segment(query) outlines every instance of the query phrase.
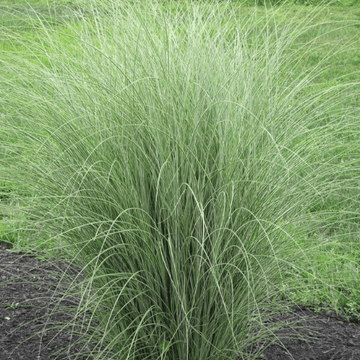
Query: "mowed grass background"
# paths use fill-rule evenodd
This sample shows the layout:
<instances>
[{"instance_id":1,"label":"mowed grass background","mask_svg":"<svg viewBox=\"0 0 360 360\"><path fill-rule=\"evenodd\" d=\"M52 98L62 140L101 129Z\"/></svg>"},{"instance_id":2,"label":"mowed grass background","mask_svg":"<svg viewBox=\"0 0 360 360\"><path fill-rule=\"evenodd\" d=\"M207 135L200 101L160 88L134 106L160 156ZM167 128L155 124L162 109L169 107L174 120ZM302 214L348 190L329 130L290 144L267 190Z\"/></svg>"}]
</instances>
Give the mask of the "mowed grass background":
<instances>
[{"instance_id":1,"label":"mowed grass background","mask_svg":"<svg viewBox=\"0 0 360 360\"><path fill-rule=\"evenodd\" d=\"M70 259L82 267L97 297L88 299L86 307L95 311L105 330L98 340L117 358L190 359L235 359L248 345L269 333L250 334L255 309L269 307L276 312L279 300L359 316L360 304L359 262L360 138L359 122L360 108L360 9L355 6L285 4L272 8L225 2L119 1L98 2L58 1L53 3L4 1L1 6L0 59L0 120L1 242L12 244L14 250L30 251L40 256L54 256ZM88 309L78 308L79 315Z\"/></svg>"}]
</instances>

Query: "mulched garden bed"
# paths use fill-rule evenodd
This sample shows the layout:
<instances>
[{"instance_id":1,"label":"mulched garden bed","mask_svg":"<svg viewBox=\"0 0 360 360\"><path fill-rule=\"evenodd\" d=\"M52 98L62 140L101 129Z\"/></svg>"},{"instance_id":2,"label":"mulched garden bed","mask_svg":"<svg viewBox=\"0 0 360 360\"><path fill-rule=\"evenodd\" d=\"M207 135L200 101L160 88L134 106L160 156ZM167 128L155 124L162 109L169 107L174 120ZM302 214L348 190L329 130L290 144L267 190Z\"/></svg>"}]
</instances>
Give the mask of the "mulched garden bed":
<instances>
[{"instance_id":1,"label":"mulched garden bed","mask_svg":"<svg viewBox=\"0 0 360 360\"><path fill-rule=\"evenodd\" d=\"M351 316L348 322L343 315L338 315L333 311L325 311L320 314L304 306L291 306L291 311L278 314L265 323L268 327L277 322L292 324L274 331L278 339L269 346L269 341L256 345L253 349L249 349L249 353L255 354L260 349L267 348L256 360L360 360L360 319ZM239 358L235 360L243 360Z\"/></svg>"},{"instance_id":2,"label":"mulched garden bed","mask_svg":"<svg viewBox=\"0 0 360 360\"><path fill-rule=\"evenodd\" d=\"M79 283L83 276L78 269L63 261L49 260L44 262L31 255L21 252L10 252L5 250L9 248L0 244L0 360L16 360L25 359L29 360L72 359L88 359L88 355L96 353L104 348L95 349L95 345L87 344L82 335L87 333L86 328L89 322L94 326L99 326L98 320L90 319L91 313L86 314L76 329L70 324L75 318L77 307L80 302L79 297L75 295L63 298L65 292L70 286L76 276L79 278L74 283ZM68 347L68 351L62 354L62 350ZM44 330L43 335L34 335ZM63 274L68 276L60 281ZM55 306L57 310L52 313ZM81 357L75 356L82 353Z\"/></svg>"},{"instance_id":3,"label":"mulched garden bed","mask_svg":"<svg viewBox=\"0 0 360 360\"><path fill-rule=\"evenodd\" d=\"M79 325L75 336L73 326L66 327L74 318L76 310L80 300L75 296L62 299L64 292L80 271L74 267L63 261L50 260L43 262L31 255L19 252L17 253L6 251L8 247L0 245L0 359L5 360L11 360L88 359L89 354L95 354L104 347L97 348L83 340L81 335L86 333L85 329L88 322L100 328L98 321L90 318L91 314L86 318L82 320L83 326ZM343 360L360 359L360 319L352 317L348 323L345 318L332 312L317 313L308 308L302 307L292 307L292 311L274 316L266 325L270 326L277 321L298 321L297 325L304 328L284 327L280 330L274 331L279 340L269 346L269 342L259 343L253 348L248 350L249 354L254 354L260 349L267 347L258 360ZM56 313L50 313L58 301L61 305ZM59 280L62 274L68 274L67 279ZM42 334L29 338L42 330L47 330ZM63 353L59 351L67 347L69 352ZM56 329L50 330L53 325L58 325ZM59 333L59 325L64 326ZM79 275L80 281L84 277Z\"/></svg>"}]
</instances>

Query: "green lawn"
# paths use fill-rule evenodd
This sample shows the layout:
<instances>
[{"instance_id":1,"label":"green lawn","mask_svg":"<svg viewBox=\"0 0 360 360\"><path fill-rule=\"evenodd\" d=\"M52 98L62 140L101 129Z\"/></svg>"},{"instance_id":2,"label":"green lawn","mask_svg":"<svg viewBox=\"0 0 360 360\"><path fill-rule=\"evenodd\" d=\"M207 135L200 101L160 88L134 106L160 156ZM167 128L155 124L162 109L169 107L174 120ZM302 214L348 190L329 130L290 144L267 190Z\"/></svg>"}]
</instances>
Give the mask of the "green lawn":
<instances>
[{"instance_id":1,"label":"green lawn","mask_svg":"<svg viewBox=\"0 0 360 360\"><path fill-rule=\"evenodd\" d=\"M104 308L120 311L122 302L115 301L119 292L110 287L112 274L125 273L134 290L142 296L132 318L138 326L139 335L161 350L158 358L177 358L186 353L193 359L208 359L217 353L203 340L211 338L223 355L236 328L239 344L247 334L245 325L239 330L234 323L223 321L230 305L240 314L260 305L274 293L284 300L324 310L324 306L345 314L360 316L359 242L360 238L360 131L358 125L360 110L360 7L344 5L325 6L283 5L274 8L241 6L237 3L180 2L138 2L107 1L99 8L77 1L1 1L0 17L0 239L18 250L39 252L45 249L50 255L74 258L92 274L94 286L108 296L102 298ZM214 328L223 333L217 337L197 321L200 313L214 322ZM109 328L107 341L125 332L128 319ZM149 300L143 284L163 299ZM182 342L189 339L199 345L198 349L188 349ZM151 327L151 314L165 329ZM110 310L101 315L105 324L114 314ZM204 296L215 300L208 305L201 302ZM180 315L171 321L166 317L171 313ZM168 339L176 345L164 350ZM102 265L92 263L95 253ZM114 350L120 354L125 350L115 346ZM237 301L228 295L235 290ZM220 309L213 320L214 307ZM163 333L167 339L159 345Z\"/></svg>"}]
</instances>

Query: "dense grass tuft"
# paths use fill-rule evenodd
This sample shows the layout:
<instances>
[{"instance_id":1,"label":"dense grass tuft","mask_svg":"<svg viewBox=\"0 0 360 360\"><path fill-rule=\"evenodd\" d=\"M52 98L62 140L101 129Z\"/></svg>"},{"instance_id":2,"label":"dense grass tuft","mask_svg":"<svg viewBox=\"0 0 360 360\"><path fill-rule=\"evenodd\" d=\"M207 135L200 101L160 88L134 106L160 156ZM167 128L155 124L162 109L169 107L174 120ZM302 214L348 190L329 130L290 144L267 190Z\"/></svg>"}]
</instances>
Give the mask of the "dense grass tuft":
<instances>
[{"instance_id":1,"label":"dense grass tuft","mask_svg":"<svg viewBox=\"0 0 360 360\"><path fill-rule=\"evenodd\" d=\"M79 307L77 317L91 309L101 321L102 329L96 340L108 349L95 358L174 359L235 359L249 345L270 334L266 331L250 333L266 314L258 309L282 310L268 301L290 291L287 276L305 276L326 285L307 265L324 246L350 246L359 227L358 209L359 199L359 131L356 109L345 105L359 94L358 83L339 83L330 88L311 91L313 82L324 70L325 57L309 71L297 73L296 68L312 45L306 44L300 53L295 45L299 38L312 28L311 22L321 8L316 8L303 18L295 16L287 24L276 21L276 10L267 10L265 21L254 12L243 22L237 15L239 9L228 4L171 4L171 10L155 1L129 5L123 1L110 0L100 10L90 4L87 9L89 16L57 28L39 22L36 39L17 38L11 30L6 35L27 50L27 57L9 51L1 66L0 109L1 142L0 181L13 184L11 194L1 205L3 211L12 212L11 223L15 234L25 236L30 249L47 247L83 267L87 283L97 294Z\"/></svg>"}]
</instances>

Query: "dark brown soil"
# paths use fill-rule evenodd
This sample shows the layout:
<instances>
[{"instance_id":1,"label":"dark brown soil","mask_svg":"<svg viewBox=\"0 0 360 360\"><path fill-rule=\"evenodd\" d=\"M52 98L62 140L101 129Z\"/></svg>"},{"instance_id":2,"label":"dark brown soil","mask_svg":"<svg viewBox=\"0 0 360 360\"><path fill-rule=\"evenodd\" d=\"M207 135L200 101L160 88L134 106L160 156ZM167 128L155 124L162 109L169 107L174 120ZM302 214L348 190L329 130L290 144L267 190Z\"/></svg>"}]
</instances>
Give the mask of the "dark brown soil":
<instances>
[{"instance_id":1,"label":"dark brown soil","mask_svg":"<svg viewBox=\"0 0 360 360\"><path fill-rule=\"evenodd\" d=\"M79 270L63 261L49 260L44 262L28 254L22 253L10 253L5 246L0 246L0 360L8 360L91 359L93 355L105 348L97 348L86 341L84 335L87 331L81 327L81 321L85 326L89 323L101 330L99 322L90 318L90 313L79 322L79 328L75 329L71 326L67 326L74 318L80 299L76 296L68 296L62 299L65 290L69 288L69 284L79 275ZM348 323L343 316L337 315L333 312L326 312L319 314L305 307L293 307L292 311L277 315L266 324L270 326L278 321L298 321L298 325L305 328L295 330L293 326L275 331L280 340L269 346L268 342L258 344L253 348L248 350L249 354L255 354L258 350L268 347L256 360L286 360L290 359L301 360L360 360L360 328L359 319L353 318ZM63 274L68 276L60 281ZM56 305L57 312L52 313ZM61 351L68 347L68 352ZM58 331L62 325L62 331ZM51 330L52 325L56 328Z\"/></svg>"},{"instance_id":2,"label":"dark brown soil","mask_svg":"<svg viewBox=\"0 0 360 360\"><path fill-rule=\"evenodd\" d=\"M290 312L279 314L271 318L267 325L270 326L278 322L292 324L284 327L279 330L274 331L279 340L269 346L270 342L265 342L261 344L257 344L253 349L249 349L249 353L255 354L260 349L267 348L256 360L352 360L360 360L360 319L351 316L348 322L345 317L332 311L326 311L319 313L303 306L292 306Z\"/></svg>"},{"instance_id":3,"label":"dark brown soil","mask_svg":"<svg viewBox=\"0 0 360 360\"><path fill-rule=\"evenodd\" d=\"M80 325L75 329L69 324L73 322L80 299L76 294L62 299L65 292L76 277L83 280L83 275L79 276L80 270L63 261L49 260L43 262L31 255L20 252L15 253L7 251L8 247L0 246L0 360L17 360L24 359L28 360L73 359L91 359L88 355L96 353L104 347L96 349L85 341L86 327L89 322L94 326L99 326L99 322L95 320L90 321L91 314L87 314L75 322ZM60 279L64 273L67 278ZM68 347L68 352L63 351ZM51 313L55 307L56 311ZM83 355L77 357L78 353Z\"/></svg>"}]
</instances>

